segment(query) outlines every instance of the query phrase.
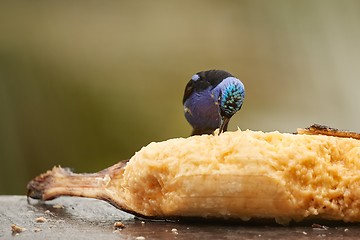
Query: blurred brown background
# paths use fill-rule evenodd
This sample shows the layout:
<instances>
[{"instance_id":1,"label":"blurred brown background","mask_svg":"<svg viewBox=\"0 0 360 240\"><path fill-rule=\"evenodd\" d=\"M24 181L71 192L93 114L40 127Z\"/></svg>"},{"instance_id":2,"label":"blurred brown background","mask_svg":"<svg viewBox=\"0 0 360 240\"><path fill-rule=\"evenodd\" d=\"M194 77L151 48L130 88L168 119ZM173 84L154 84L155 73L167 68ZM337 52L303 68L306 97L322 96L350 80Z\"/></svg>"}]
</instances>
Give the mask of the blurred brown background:
<instances>
[{"instance_id":1,"label":"blurred brown background","mask_svg":"<svg viewBox=\"0 0 360 240\"><path fill-rule=\"evenodd\" d=\"M195 72L210 69L226 69L241 79L246 87L246 99L242 110L233 117L230 129L276 130L290 132L313 123L320 123L339 128L360 131L359 95L360 79L360 1L305 0L191 1L159 1L1 1L0 6L0 194L24 194L27 181L55 165L68 166L79 172L90 172L97 171L130 157L143 146L153 141L159 141L181 136L188 136L191 130L183 116L182 95L186 83Z\"/></svg>"}]
</instances>

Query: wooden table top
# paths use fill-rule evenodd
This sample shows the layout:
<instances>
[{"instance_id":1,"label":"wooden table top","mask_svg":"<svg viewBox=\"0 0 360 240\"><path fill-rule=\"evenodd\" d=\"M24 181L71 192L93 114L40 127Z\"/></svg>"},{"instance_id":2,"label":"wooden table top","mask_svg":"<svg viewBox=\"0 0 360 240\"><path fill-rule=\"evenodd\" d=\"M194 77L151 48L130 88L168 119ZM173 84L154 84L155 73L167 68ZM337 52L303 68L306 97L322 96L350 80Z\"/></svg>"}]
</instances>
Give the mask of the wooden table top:
<instances>
[{"instance_id":1,"label":"wooden table top","mask_svg":"<svg viewBox=\"0 0 360 240\"><path fill-rule=\"evenodd\" d=\"M289 226L283 226L272 223L218 222L194 221L179 222L173 221L153 221L138 219L113 207L109 204L100 200L71 197L63 197L47 202L41 202L31 199L29 204L25 196L0 196L0 239L23 239L139 239L185 239L189 240L202 239L318 239L326 238L337 239L358 239L360 235L360 223L352 224L337 222L320 223L316 220L299 223L293 223ZM16 234L12 232L12 224L27 230ZM116 222L120 222L117 229L113 226Z\"/></svg>"}]
</instances>

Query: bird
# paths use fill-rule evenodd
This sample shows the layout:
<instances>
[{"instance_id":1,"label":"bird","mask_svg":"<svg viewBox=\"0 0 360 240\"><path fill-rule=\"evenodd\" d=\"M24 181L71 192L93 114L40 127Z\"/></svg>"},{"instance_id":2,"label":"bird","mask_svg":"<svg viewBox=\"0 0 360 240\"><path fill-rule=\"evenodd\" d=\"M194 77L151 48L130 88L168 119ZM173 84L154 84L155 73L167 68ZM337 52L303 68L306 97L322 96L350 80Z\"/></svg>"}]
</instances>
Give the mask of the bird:
<instances>
[{"instance_id":1,"label":"bird","mask_svg":"<svg viewBox=\"0 0 360 240\"><path fill-rule=\"evenodd\" d=\"M199 72L193 75L187 84L185 88L183 99L184 113L185 117L193 129L191 135L213 134L215 130L219 128L219 135L227 130L229 121L234 114L241 109L245 96L245 91L244 84L237 78L228 72L223 70L208 70Z\"/></svg>"}]
</instances>

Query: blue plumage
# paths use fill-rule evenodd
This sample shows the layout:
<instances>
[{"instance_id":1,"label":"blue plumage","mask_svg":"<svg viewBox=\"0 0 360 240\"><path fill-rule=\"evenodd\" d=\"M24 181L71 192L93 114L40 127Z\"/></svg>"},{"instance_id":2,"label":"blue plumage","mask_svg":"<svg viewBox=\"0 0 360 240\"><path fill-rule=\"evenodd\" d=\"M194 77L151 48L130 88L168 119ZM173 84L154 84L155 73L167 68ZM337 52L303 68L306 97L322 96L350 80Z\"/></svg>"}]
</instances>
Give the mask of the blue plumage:
<instances>
[{"instance_id":1,"label":"blue plumage","mask_svg":"<svg viewBox=\"0 0 360 240\"><path fill-rule=\"evenodd\" d=\"M243 83L228 72L220 70L210 70L206 71L200 72L192 76L185 89L183 101L185 116L187 120L193 128L192 135L209 134L213 133L215 129L220 128L220 133L226 131L229 120L235 113L241 109L245 95L245 91Z\"/></svg>"}]
</instances>

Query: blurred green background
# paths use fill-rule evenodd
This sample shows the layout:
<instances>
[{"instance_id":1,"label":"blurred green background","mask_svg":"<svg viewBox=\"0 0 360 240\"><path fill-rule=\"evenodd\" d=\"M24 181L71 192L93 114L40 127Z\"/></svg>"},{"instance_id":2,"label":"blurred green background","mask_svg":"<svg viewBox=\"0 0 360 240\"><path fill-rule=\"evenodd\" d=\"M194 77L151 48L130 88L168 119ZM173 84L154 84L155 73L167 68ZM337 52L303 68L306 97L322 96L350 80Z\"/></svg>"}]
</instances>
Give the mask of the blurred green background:
<instances>
[{"instance_id":1,"label":"blurred green background","mask_svg":"<svg viewBox=\"0 0 360 240\"><path fill-rule=\"evenodd\" d=\"M26 185L30 179L55 165L71 167L78 172L95 172L130 157L143 146L153 141L159 141L181 136L187 137L192 130L183 116L182 95L186 83L195 72L210 69L226 69L244 82L247 93L243 109L232 118L229 128L234 131L238 125L241 129L293 132L299 127L305 127L313 123L320 123L339 128L360 131L359 95L360 79L360 1L304 0L192 1L161 1L1 1L0 6L0 194L24 194Z\"/></svg>"}]
</instances>

